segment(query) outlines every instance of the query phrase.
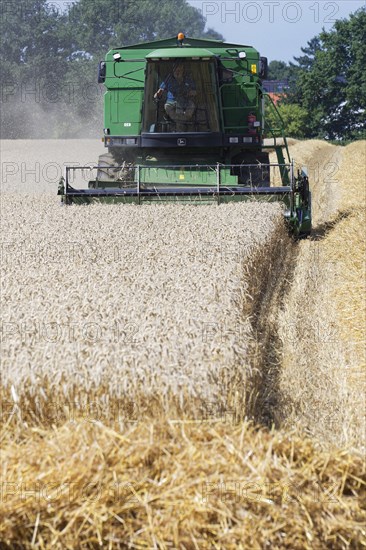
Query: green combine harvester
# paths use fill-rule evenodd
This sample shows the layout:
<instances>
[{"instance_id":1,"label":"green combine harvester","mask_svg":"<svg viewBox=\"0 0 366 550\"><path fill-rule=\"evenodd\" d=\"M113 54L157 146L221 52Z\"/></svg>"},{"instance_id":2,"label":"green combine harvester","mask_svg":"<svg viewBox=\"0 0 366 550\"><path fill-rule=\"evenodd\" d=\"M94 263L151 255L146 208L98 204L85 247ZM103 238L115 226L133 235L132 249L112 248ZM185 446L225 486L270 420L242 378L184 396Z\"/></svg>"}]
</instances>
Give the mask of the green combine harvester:
<instances>
[{"instance_id":1,"label":"green combine harvester","mask_svg":"<svg viewBox=\"0 0 366 550\"><path fill-rule=\"evenodd\" d=\"M223 203L253 200L282 202L284 206L284 214L292 233L298 236L309 235L311 228L311 201L307 174L302 170L296 170L290 158L281 118L269 95L263 89L261 81L267 77L267 60L252 47L211 40L188 39L181 33L173 38L109 50L104 61L99 62L98 82L105 84L104 109L104 144L107 152L99 158L97 167L67 167L65 176L60 183L59 193L65 204L78 204L98 202L152 204L176 201L182 203ZM263 114L270 108L278 121L275 128L269 126ZM269 150L276 152L276 163L269 163Z\"/></svg>"}]
</instances>

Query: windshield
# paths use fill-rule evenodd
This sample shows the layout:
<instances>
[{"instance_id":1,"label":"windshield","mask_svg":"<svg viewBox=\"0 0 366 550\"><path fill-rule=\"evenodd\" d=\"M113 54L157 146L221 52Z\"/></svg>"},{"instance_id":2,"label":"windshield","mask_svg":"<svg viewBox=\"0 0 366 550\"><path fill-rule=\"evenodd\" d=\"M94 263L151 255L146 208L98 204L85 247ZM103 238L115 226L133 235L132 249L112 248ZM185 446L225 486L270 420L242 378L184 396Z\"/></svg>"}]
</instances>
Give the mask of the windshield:
<instances>
[{"instance_id":1,"label":"windshield","mask_svg":"<svg viewBox=\"0 0 366 550\"><path fill-rule=\"evenodd\" d=\"M215 63L211 61L178 60L173 61L149 61L147 65L146 86L144 113L143 131L153 133L176 132L219 132Z\"/></svg>"}]
</instances>

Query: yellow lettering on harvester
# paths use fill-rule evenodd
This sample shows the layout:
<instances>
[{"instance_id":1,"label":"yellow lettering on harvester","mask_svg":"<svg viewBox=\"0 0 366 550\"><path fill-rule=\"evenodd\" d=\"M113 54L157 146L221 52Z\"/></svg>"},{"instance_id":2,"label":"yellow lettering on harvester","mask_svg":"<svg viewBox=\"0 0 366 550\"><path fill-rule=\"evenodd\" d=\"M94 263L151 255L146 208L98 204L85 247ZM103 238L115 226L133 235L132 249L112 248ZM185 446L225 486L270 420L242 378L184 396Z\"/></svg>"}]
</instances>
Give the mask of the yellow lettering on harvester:
<instances>
[{"instance_id":1,"label":"yellow lettering on harvester","mask_svg":"<svg viewBox=\"0 0 366 550\"><path fill-rule=\"evenodd\" d=\"M251 67L251 72L255 74L257 73L257 66L256 64L252 64Z\"/></svg>"},{"instance_id":2,"label":"yellow lettering on harvester","mask_svg":"<svg viewBox=\"0 0 366 550\"><path fill-rule=\"evenodd\" d=\"M185 178L184 174L180 174L179 177L180 180L184 180Z\"/></svg>"}]
</instances>

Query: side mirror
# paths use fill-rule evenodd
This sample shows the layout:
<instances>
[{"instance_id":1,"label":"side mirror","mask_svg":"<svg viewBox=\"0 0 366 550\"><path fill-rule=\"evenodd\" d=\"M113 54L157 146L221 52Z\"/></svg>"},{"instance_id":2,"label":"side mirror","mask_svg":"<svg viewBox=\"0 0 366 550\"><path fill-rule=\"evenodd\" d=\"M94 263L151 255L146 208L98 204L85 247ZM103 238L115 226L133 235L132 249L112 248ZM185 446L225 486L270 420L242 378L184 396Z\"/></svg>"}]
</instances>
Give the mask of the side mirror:
<instances>
[{"instance_id":1,"label":"side mirror","mask_svg":"<svg viewBox=\"0 0 366 550\"><path fill-rule=\"evenodd\" d=\"M106 74L106 62L102 61L100 63L99 61L98 72L98 83L103 83L105 82Z\"/></svg>"},{"instance_id":2,"label":"side mirror","mask_svg":"<svg viewBox=\"0 0 366 550\"><path fill-rule=\"evenodd\" d=\"M259 77L263 80L267 80L268 78L268 59L265 57L260 57L260 66Z\"/></svg>"}]
</instances>

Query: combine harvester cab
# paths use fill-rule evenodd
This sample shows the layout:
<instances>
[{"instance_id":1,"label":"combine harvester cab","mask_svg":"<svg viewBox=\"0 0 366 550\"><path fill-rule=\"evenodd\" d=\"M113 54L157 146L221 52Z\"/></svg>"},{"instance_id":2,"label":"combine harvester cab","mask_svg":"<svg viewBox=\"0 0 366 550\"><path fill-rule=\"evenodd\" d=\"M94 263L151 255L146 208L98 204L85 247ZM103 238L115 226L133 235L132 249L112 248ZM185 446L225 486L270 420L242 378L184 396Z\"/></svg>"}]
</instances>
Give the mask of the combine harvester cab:
<instances>
[{"instance_id":1,"label":"combine harvester cab","mask_svg":"<svg viewBox=\"0 0 366 550\"><path fill-rule=\"evenodd\" d=\"M253 47L210 40L186 39L181 32L178 37L111 50L99 65L98 82L105 84L104 109L104 141L106 152L94 167L67 167L65 176L60 183L59 193L64 203L120 202L141 204L174 201L186 203L222 203L253 200L281 202L284 206L284 214L293 234L300 236L309 234L311 229L311 204L308 180L304 171L296 171L290 158L282 122L274 104L262 88L262 79L266 78L267 62ZM266 105L276 113L278 122L277 129L269 128L264 115ZM269 149L276 152L276 163L269 163Z\"/></svg>"}]
</instances>

